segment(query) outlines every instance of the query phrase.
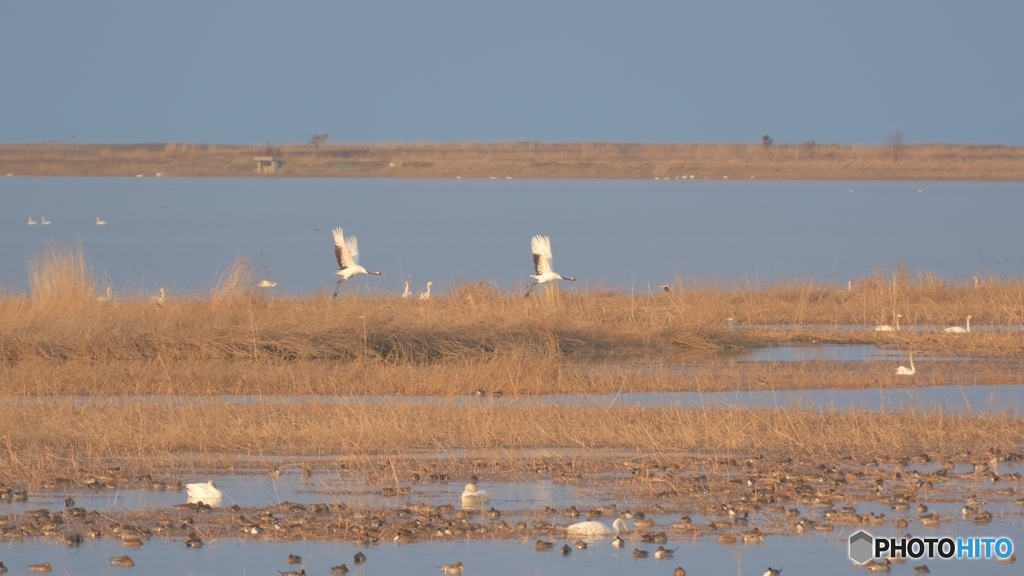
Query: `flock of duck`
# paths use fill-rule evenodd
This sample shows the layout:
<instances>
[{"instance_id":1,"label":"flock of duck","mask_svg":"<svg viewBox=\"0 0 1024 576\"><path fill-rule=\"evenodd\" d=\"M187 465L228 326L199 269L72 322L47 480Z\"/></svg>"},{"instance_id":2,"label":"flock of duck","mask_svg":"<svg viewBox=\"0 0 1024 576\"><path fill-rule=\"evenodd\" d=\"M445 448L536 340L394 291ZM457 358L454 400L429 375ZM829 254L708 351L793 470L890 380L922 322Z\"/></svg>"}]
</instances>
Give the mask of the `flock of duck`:
<instances>
[{"instance_id":1,"label":"flock of duck","mask_svg":"<svg viewBox=\"0 0 1024 576\"><path fill-rule=\"evenodd\" d=\"M890 462L837 457L837 464L822 465L810 458L803 462L794 457L665 461L651 458L633 463L612 482L620 489L647 494L644 500L662 517L676 510L702 515L703 521L684 516L667 526L636 508L625 509L613 503L584 508L551 506L516 519L517 512L492 508L493 494L479 487L474 473L458 498L458 505L409 502L392 509L351 508L343 504L282 504L262 508L215 507L225 496L213 481L188 484L125 477L122 472L85 480L91 490L122 490L126 481L155 490L184 489L189 500L170 511L156 510L144 521L137 515L84 510L67 496L62 510L29 510L22 517L0 516L0 541L36 537L57 539L72 547L81 544L84 538L117 538L124 547L137 548L153 537L177 538L188 548L203 548L205 538L229 536L259 540L348 540L362 549L351 560L357 565L368 561L366 549L388 540L400 544L422 541L485 538L519 539L540 552L555 551L567 556L601 543L620 548L632 547L633 558L674 559L679 549L668 545L670 538L712 537L723 545L762 544L769 535L830 531L843 527L885 525L902 531L943 524L959 519L981 525L994 521L988 502L1006 500L1024 508L1024 499L1014 492L1022 477L1012 469L1024 461L1024 454L992 450L987 453L918 454ZM586 483L588 477L557 459L530 463L536 472L576 483ZM878 503L892 510L892 518L876 511L857 511L854 501ZM959 497L963 505L955 517L930 509L932 502L947 507ZM0 486L0 500L24 499L26 491ZM280 572L288 576L304 576L303 558L293 554L286 558L299 569ZM460 561L435 567L445 574L462 574L468 567ZM865 565L871 571L888 572L899 559L893 558ZM127 554L108 558L111 565L131 568L136 562ZM609 484L609 477L598 466L589 482ZM967 485L984 490L979 496L962 497ZM414 481L432 482L433 474L414 472ZM331 574L346 574L349 563L333 566ZM711 477L699 471L713 468L729 472ZM780 569L769 568L764 574L778 576ZM676 576L687 573L682 565L672 572ZM30 569L44 571L48 563L41 563ZM662 490L651 501L651 487Z\"/></svg>"}]
</instances>

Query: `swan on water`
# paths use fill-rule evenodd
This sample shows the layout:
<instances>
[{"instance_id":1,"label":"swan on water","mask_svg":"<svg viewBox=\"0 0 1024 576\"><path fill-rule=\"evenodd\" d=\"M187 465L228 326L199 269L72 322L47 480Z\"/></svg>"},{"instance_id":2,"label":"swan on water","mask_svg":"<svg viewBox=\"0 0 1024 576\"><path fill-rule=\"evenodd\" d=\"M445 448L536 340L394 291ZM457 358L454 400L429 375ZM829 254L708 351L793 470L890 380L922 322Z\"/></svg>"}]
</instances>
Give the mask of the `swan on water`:
<instances>
[{"instance_id":1,"label":"swan on water","mask_svg":"<svg viewBox=\"0 0 1024 576\"><path fill-rule=\"evenodd\" d=\"M970 325L970 321L973 317L972 315L968 315L966 319L966 328L958 326L949 327L945 329L945 333L967 333L971 332Z\"/></svg>"},{"instance_id":2,"label":"swan on water","mask_svg":"<svg viewBox=\"0 0 1024 576\"><path fill-rule=\"evenodd\" d=\"M910 351L909 356L910 368L900 365L896 370L896 375L916 375L916 369L913 360L913 351Z\"/></svg>"},{"instance_id":3,"label":"swan on water","mask_svg":"<svg viewBox=\"0 0 1024 576\"><path fill-rule=\"evenodd\" d=\"M489 493L482 490L477 490L474 484L471 483L466 485L465 489L461 496L461 501L463 506L475 506L486 505L489 501Z\"/></svg>"},{"instance_id":4,"label":"swan on water","mask_svg":"<svg viewBox=\"0 0 1024 576\"><path fill-rule=\"evenodd\" d=\"M195 503L201 501L206 504L213 505L219 504L223 494L215 485L212 480L205 483L191 483L185 485L188 495L188 503Z\"/></svg>"},{"instance_id":5,"label":"swan on water","mask_svg":"<svg viewBox=\"0 0 1024 576\"><path fill-rule=\"evenodd\" d=\"M616 535L622 533L628 533L630 530L625 520L621 518L617 518L610 527L598 521L583 521L569 525L566 529L568 535L579 536L597 536Z\"/></svg>"},{"instance_id":6,"label":"swan on water","mask_svg":"<svg viewBox=\"0 0 1024 576\"><path fill-rule=\"evenodd\" d=\"M899 319L902 318L902 314L897 314L895 318L895 328L890 325L879 325L875 327L875 331L899 331L900 329L899 323Z\"/></svg>"}]
</instances>

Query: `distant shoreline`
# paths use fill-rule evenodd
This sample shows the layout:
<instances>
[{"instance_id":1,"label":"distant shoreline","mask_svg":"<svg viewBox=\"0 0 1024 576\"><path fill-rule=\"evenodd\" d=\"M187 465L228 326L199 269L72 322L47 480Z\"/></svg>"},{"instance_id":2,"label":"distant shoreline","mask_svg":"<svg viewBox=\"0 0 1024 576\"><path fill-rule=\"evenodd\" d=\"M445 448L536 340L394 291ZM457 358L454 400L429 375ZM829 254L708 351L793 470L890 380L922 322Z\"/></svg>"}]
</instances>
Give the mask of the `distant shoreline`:
<instances>
[{"instance_id":1,"label":"distant shoreline","mask_svg":"<svg viewBox=\"0 0 1024 576\"><path fill-rule=\"evenodd\" d=\"M710 179L910 181L1024 181L1024 146L947 144L883 145L873 146L806 143L798 144L699 144L547 143L514 142L493 144L463 144L291 145L276 147L171 143L167 144L0 144L0 175L30 176L183 177L263 177L569 179ZM257 175L255 157L269 154L285 162L274 175Z\"/></svg>"}]
</instances>

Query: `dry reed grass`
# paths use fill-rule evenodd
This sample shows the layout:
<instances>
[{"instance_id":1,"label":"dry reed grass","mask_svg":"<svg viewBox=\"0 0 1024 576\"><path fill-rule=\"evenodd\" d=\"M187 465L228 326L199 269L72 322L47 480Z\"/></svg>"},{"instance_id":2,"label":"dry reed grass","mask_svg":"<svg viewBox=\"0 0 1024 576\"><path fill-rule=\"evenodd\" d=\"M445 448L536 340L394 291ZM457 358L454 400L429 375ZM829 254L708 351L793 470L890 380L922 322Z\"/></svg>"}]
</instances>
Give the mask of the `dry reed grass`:
<instances>
[{"instance_id":1,"label":"dry reed grass","mask_svg":"<svg viewBox=\"0 0 1024 576\"><path fill-rule=\"evenodd\" d=\"M96 285L95 280L86 262L83 249L80 244L75 249L51 243L44 252L33 257L29 261L29 272L30 292L33 302L49 307L58 306L76 306L92 300Z\"/></svg>"},{"instance_id":2,"label":"dry reed grass","mask_svg":"<svg viewBox=\"0 0 1024 576\"><path fill-rule=\"evenodd\" d=\"M899 161L895 161L888 145L778 144L766 149L760 144L705 144L545 143L511 142L494 144L428 144L326 145L316 149L301 144L279 147L286 161L283 176L344 177L502 177L509 175L518 178L670 178L694 174L697 178L822 179L888 180L921 179L987 180L1024 181L1024 147L947 144L906 145ZM6 171L21 175L80 176L130 176L160 172L176 176L255 176L253 156L266 154L263 147L171 143L127 145L0 145L0 163Z\"/></svg>"},{"instance_id":3,"label":"dry reed grass","mask_svg":"<svg viewBox=\"0 0 1024 576\"><path fill-rule=\"evenodd\" d=\"M887 413L865 411L825 412L799 410L703 409L612 407L538 407L378 405L362 406L312 404L306 405L105 406L52 403L6 407L0 430L4 452L0 453L0 479L35 477L42 471L48 474L73 474L83 462L124 461L151 468L178 458L202 467L205 458L228 454L264 457L278 453L294 457L362 457L377 461L428 452L443 460L463 450L561 450L594 456L603 451L621 451L639 456L690 453L719 454L804 454L826 462L840 455L891 459L922 451L1013 450L1024 444L1024 429L1018 416L949 415L938 411Z\"/></svg>"},{"instance_id":4,"label":"dry reed grass","mask_svg":"<svg viewBox=\"0 0 1024 576\"><path fill-rule=\"evenodd\" d=\"M786 367L720 367L729 352L751 347L807 342L872 343L925 354L943 354L990 358L986 364L943 363L924 368L916 383L1020 383L1024 331L991 331L957 336L936 332L875 332L870 327L902 312L906 323L953 324L970 312L978 323L1018 327L1024 320L1024 283L1015 279L979 279L978 284L952 285L925 274L913 280L904 269L892 280L879 274L856 282L851 291L816 283L757 285L677 285L672 293L629 294L597 290L586 294L552 292L537 299L502 293L484 285L465 285L425 303L388 296L354 297L269 298L254 290L254 276L246 258L236 259L210 296L171 299L159 306L140 298L98 302L82 252L55 248L33 261L33 296L0 295L0 373L9 394L467 394L480 388L514 394L587 393L654 390L743 389L768 378L776 389L835 386L897 385L887 364ZM644 367L616 364L609 360L644 360ZM735 316L743 326L733 331L724 320ZM863 331L840 330L841 323L865 326Z\"/></svg>"},{"instance_id":5,"label":"dry reed grass","mask_svg":"<svg viewBox=\"0 0 1024 576\"><path fill-rule=\"evenodd\" d=\"M256 274L249 259L239 255L219 276L210 298L212 302L220 302L241 297L253 297L256 293Z\"/></svg>"}]
</instances>

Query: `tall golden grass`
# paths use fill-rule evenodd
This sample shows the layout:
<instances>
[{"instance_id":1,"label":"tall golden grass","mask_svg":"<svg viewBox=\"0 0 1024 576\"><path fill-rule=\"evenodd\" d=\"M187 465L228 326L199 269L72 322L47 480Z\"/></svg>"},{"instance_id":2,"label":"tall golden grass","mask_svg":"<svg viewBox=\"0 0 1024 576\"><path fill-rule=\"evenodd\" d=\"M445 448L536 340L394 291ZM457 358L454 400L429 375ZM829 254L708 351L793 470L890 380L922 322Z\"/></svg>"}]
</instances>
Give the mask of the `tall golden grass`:
<instances>
[{"instance_id":1,"label":"tall golden grass","mask_svg":"<svg viewBox=\"0 0 1024 576\"><path fill-rule=\"evenodd\" d=\"M1024 444L1024 427L1019 417L998 415L946 414L939 411L887 413L865 411L825 412L800 410L704 409L613 407L539 407L379 405L242 405L166 406L138 405L115 406L49 403L6 407L0 426L0 479L27 475L37 465L67 471L98 460L130 461L143 466L179 459L200 467L225 455L313 457L334 456L342 460L352 457L399 458L430 454L442 459L456 452L543 450L600 458L603 452L637 455L720 454L804 454L826 461L839 456L895 458L920 451L1013 450Z\"/></svg>"},{"instance_id":2,"label":"tall golden grass","mask_svg":"<svg viewBox=\"0 0 1024 576\"><path fill-rule=\"evenodd\" d=\"M693 175L698 178L821 179L889 180L1024 180L1024 147L948 144L906 145L896 162L889 145L845 145L813 143L778 144L766 149L760 144L665 144L508 142L504 143L325 145L318 149L305 145L284 145L279 147L286 162L282 176L343 177L441 177L592 178L671 178ZM78 176L130 176L160 172L171 176L255 176L253 156L265 154L264 147L168 143L127 145L34 145L26 144L0 145L0 165L7 172L23 175Z\"/></svg>"},{"instance_id":3,"label":"tall golden grass","mask_svg":"<svg viewBox=\"0 0 1024 576\"><path fill-rule=\"evenodd\" d=\"M93 299L96 282L86 262L83 249L80 245L74 249L51 243L44 252L31 258L29 262L29 277L31 298L34 302L50 306L58 304L71 305L80 305Z\"/></svg>"},{"instance_id":4,"label":"tall golden grass","mask_svg":"<svg viewBox=\"0 0 1024 576\"><path fill-rule=\"evenodd\" d=\"M241 297L252 296L256 293L256 276L249 259L239 255L219 276L210 298L215 302Z\"/></svg>"},{"instance_id":5,"label":"tall golden grass","mask_svg":"<svg viewBox=\"0 0 1024 576\"><path fill-rule=\"evenodd\" d=\"M767 286L677 284L671 293L631 294L597 290L585 294L553 292L526 299L519 293L503 293L485 285L465 285L428 302L402 300L396 295L348 296L335 301L325 296L270 298L255 291L250 262L239 257L209 295L171 298L160 306L139 297L99 302L81 250L53 249L33 260L32 296L0 294L0 375L9 394L467 394L479 389L515 394L744 389L768 380L773 388L900 386L933 384L1020 383L1024 377L1018 360L1024 350L1024 330L988 331L956 336L936 331L875 332L872 327L902 313L906 324L958 325L969 312L978 324L1019 327L1024 319L1024 283L1016 279L986 279L958 286L926 274L914 278L905 270L890 278L880 274L857 281L850 290L821 283L780 283ZM913 382L893 378L893 365L877 363L735 366L729 359L742 349L804 342L869 343L918 352L923 371ZM987 358L987 362L927 364L929 353ZM860 331L839 329L844 323L864 326ZM735 331L725 321L731 316L741 324Z\"/></svg>"}]
</instances>

